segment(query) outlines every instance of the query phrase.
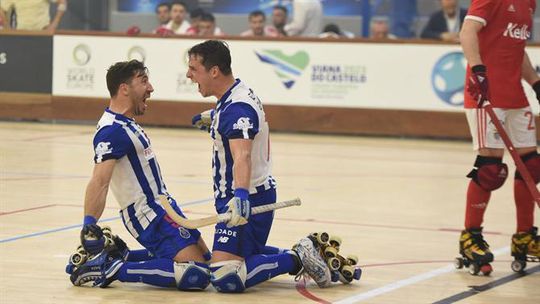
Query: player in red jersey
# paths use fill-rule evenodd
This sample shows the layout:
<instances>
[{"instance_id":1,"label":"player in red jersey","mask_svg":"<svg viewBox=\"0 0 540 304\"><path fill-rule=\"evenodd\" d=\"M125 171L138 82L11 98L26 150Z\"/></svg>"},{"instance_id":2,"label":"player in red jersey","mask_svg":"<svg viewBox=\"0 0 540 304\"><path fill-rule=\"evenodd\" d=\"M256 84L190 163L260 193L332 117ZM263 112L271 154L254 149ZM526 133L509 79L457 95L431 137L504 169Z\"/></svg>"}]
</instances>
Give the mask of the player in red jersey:
<instances>
[{"instance_id":1,"label":"player in red jersey","mask_svg":"<svg viewBox=\"0 0 540 304\"><path fill-rule=\"evenodd\" d=\"M466 176L472 179L468 185L465 218L465 230L462 231L460 241L460 253L464 258L457 258L458 268L464 262L465 266L471 265L470 271L473 275L481 272L487 276L492 270L489 263L493 261L493 255L482 235L483 216L492 192L502 186L508 174L507 165L502 162L505 146L486 112L481 106L488 100L493 106L498 118L504 125L515 147L536 183L540 182L540 157L537 151L536 140L536 129L533 115L521 83L522 79L532 86L540 102L540 78L536 73L525 50L526 40L531 37L532 19L536 6L536 0L473 0L466 16L460 35L461 44L469 66L466 78L465 105L467 118L472 136L474 148L478 153L473 170ZM514 194L517 213L517 230L512 239L512 255L518 260L528 255L538 257L540 253L540 240L537 234L537 229L533 227L535 203L520 174L516 170L514 181Z\"/></svg>"}]
</instances>

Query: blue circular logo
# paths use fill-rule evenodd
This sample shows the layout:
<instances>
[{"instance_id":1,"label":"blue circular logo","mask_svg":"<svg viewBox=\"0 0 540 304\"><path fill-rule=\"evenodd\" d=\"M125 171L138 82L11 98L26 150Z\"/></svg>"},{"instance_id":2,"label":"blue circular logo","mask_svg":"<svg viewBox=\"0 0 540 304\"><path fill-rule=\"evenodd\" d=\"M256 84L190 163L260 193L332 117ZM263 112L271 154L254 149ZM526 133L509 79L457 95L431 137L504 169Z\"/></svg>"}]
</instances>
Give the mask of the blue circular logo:
<instances>
[{"instance_id":1,"label":"blue circular logo","mask_svg":"<svg viewBox=\"0 0 540 304\"><path fill-rule=\"evenodd\" d=\"M466 70L466 60L462 52L452 52L443 56L436 62L432 72L431 79L432 86L438 97L446 103L453 106L462 106L464 102L464 97L463 93L464 87L464 81Z\"/></svg>"}]
</instances>

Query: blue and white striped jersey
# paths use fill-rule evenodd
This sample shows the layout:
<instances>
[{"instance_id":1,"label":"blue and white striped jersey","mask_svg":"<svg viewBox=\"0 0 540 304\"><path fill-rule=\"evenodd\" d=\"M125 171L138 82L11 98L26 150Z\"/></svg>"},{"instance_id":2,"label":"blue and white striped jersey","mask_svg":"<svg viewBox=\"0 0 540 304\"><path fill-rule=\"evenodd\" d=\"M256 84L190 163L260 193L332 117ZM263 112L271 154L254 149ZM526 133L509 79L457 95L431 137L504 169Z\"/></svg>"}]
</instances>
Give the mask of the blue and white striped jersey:
<instances>
[{"instance_id":1,"label":"blue and white striped jersey","mask_svg":"<svg viewBox=\"0 0 540 304\"><path fill-rule=\"evenodd\" d=\"M213 166L214 194L215 198L225 198L234 196L233 181L233 159L228 140L235 139L253 139L251 155L251 178L249 190L250 194L257 193L276 187L275 181L271 175L271 161L269 134L269 127L266 121L263 107L261 102L254 92L238 78L234 84L222 97L217 103L211 129L211 135L213 139Z\"/></svg>"},{"instance_id":2,"label":"blue and white striped jersey","mask_svg":"<svg viewBox=\"0 0 540 304\"><path fill-rule=\"evenodd\" d=\"M162 178L159 165L151 147L150 141L141 127L134 120L106 109L98 123L93 142L95 153L94 160L96 164L111 159L116 160L111 182L111 189L121 208L120 212L125 225L136 239L140 233L149 226L150 222L157 217L163 215L165 211L159 202L158 194L167 194L167 190Z\"/></svg>"}]
</instances>

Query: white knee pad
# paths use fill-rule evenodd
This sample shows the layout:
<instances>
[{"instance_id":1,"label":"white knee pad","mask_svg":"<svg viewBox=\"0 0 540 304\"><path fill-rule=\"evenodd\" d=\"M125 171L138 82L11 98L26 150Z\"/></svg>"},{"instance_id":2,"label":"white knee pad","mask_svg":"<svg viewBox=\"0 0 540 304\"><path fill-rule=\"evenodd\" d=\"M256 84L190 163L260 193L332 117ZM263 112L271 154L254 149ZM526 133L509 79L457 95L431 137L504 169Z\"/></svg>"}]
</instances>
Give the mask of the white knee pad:
<instances>
[{"instance_id":1,"label":"white knee pad","mask_svg":"<svg viewBox=\"0 0 540 304\"><path fill-rule=\"evenodd\" d=\"M245 291L245 285L247 274L246 267L244 261L234 260L230 260L210 264L212 271L211 283L215 287L217 291L225 293L237 293Z\"/></svg>"},{"instance_id":2,"label":"white knee pad","mask_svg":"<svg viewBox=\"0 0 540 304\"><path fill-rule=\"evenodd\" d=\"M195 262L188 262L180 263L174 262L174 272L176 284L179 290L203 290L209 285L210 281L210 271L207 265L203 263Z\"/></svg>"}]
</instances>

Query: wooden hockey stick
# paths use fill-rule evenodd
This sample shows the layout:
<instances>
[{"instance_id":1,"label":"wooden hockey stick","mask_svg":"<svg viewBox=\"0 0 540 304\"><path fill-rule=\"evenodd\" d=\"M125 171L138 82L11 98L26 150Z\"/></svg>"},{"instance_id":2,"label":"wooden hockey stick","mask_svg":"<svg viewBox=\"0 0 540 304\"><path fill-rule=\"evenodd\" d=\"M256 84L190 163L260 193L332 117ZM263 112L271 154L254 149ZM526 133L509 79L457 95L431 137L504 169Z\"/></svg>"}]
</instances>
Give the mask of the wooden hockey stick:
<instances>
[{"instance_id":1,"label":"wooden hockey stick","mask_svg":"<svg viewBox=\"0 0 540 304\"><path fill-rule=\"evenodd\" d=\"M172 208L166 196L161 195L159 199L161 204L164 208L170 218L175 222L181 226L190 229L194 229L206 226L224 222L230 220L231 216L230 212L223 213L208 217L196 219L188 219L181 216ZM298 198L292 200L279 202L271 204L263 205L251 208L251 215L267 212L274 210L288 207L293 206L297 206L301 205L301 200Z\"/></svg>"},{"instance_id":2,"label":"wooden hockey stick","mask_svg":"<svg viewBox=\"0 0 540 304\"><path fill-rule=\"evenodd\" d=\"M489 101L486 101L483 106L483 107L487 112L495 126L505 145L510 154L513 159L518 170L526 184L529 191L534 199L540 208L540 193L536 186L536 185L521 158L507 134L504 128L493 109L493 108Z\"/></svg>"}]
</instances>

